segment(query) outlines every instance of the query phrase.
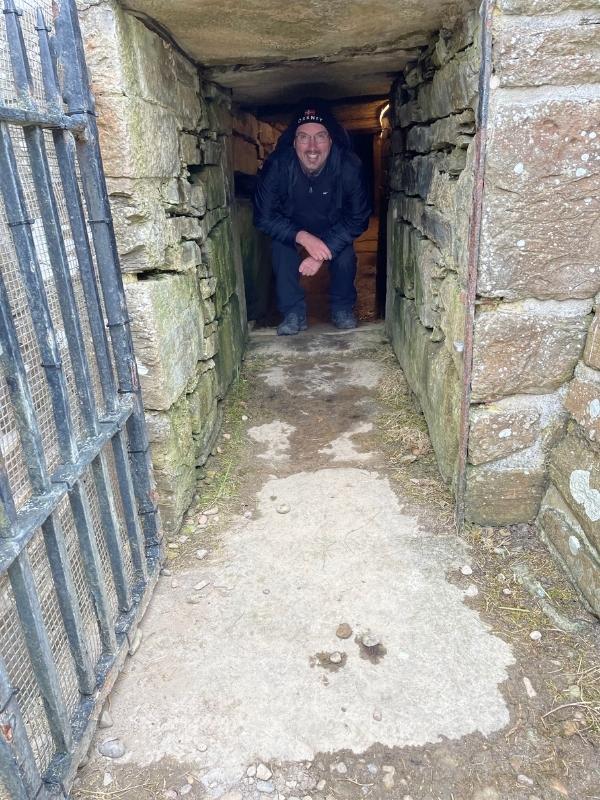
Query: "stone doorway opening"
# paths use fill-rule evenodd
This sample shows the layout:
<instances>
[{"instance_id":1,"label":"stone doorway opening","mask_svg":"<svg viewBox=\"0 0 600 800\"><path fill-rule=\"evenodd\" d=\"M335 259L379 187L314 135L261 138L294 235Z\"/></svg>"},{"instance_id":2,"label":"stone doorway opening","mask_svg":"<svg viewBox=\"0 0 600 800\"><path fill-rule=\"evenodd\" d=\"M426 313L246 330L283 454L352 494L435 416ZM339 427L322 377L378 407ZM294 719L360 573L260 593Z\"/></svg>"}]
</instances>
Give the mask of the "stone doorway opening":
<instances>
[{"instance_id":1,"label":"stone doorway opening","mask_svg":"<svg viewBox=\"0 0 600 800\"><path fill-rule=\"evenodd\" d=\"M330 101L332 112L349 134L352 148L362 161L370 200L373 209L368 229L355 243L357 258L357 318L364 323L383 319L385 311L386 257L387 170L389 147L389 96L373 98L343 98ZM251 227L251 205L257 170L261 168L261 151L266 158L275 146L279 134L290 122L293 106L267 106L258 109L247 106L234 112L234 166L237 210L244 223L243 262L248 321L258 328L273 326L281 319L276 308L269 240ZM306 294L309 325L330 324L328 269L323 269L314 277L300 280ZM252 128L247 121L255 118L264 135L269 129L268 144L259 144L259 163L242 148L251 140ZM255 247L248 246L251 241L256 243Z\"/></svg>"}]
</instances>

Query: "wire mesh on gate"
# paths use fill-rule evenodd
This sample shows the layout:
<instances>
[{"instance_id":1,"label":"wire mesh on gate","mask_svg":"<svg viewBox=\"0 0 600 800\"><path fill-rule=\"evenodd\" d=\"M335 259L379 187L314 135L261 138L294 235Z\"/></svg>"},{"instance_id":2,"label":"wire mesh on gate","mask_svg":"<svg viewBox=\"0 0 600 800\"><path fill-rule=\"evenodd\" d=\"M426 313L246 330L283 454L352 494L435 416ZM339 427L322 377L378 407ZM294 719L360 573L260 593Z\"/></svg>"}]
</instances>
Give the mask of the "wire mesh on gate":
<instances>
[{"instance_id":1,"label":"wire mesh on gate","mask_svg":"<svg viewBox=\"0 0 600 800\"><path fill-rule=\"evenodd\" d=\"M147 440L121 280L97 142L92 99L88 91L74 0L0 0L0 133L0 477L0 800L63 795L92 730L95 707L115 670L157 568L160 549ZM51 38L64 72L64 86L60 87L51 53L48 23L57 15Z\"/></svg>"}]
</instances>

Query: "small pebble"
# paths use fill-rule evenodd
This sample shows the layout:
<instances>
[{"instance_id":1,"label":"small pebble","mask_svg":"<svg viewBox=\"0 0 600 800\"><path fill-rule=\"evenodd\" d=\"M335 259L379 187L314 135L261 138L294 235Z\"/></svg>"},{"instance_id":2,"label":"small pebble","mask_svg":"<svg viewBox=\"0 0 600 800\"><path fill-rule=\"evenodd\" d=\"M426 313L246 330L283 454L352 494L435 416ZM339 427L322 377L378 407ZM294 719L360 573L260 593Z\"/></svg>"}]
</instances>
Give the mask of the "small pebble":
<instances>
[{"instance_id":1,"label":"small pebble","mask_svg":"<svg viewBox=\"0 0 600 800\"><path fill-rule=\"evenodd\" d=\"M218 514L218 508L219 507L216 506L204 511L204 515L207 516L214 516Z\"/></svg>"},{"instance_id":2,"label":"small pebble","mask_svg":"<svg viewBox=\"0 0 600 800\"><path fill-rule=\"evenodd\" d=\"M241 420L245 422L249 419L247 415L245 415L245 414L241 416Z\"/></svg>"},{"instance_id":3,"label":"small pebble","mask_svg":"<svg viewBox=\"0 0 600 800\"><path fill-rule=\"evenodd\" d=\"M341 623L338 627L336 631L336 636L341 639L346 639L350 638L352 634L352 630L351 626L347 623Z\"/></svg>"},{"instance_id":4,"label":"small pebble","mask_svg":"<svg viewBox=\"0 0 600 800\"><path fill-rule=\"evenodd\" d=\"M579 730L579 726L575 720L568 720L563 723L562 729L565 737L570 737L576 734Z\"/></svg>"},{"instance_id":5,"label":"small pebble","mask_svg":"<svg viewBox=\"0 0 600 800\"><path fill-rule=\"evenodd\" d=\"M265 765L263 763L259 763L256 770L256 777L260 780L264 781L268 781L272 777L272 773L270 769Z\"/></svg>"},{"instance_id":6,"label":"small pebble","mask_svg":"<svg viewBox=\"0 0 600 800\"><path fill-rule=\"evenodd\" d=\"M375 721L381 721L382 719L382 714L381 710L378 709L374 711L372 716Z\"/></svg>"},{"instance_id":7,"label":"small pebble","mask_svg":"<svg viewBox=\"0 0 600 800\"><path fill-rule=\"evenodd\" d=\"M210 585L210 581L206 580L203 580L198 583L193 587L194 591L198 592L204 589L208 586Z\"/></svg>"},{"instance_id":8,"label":"small pebble","mask_svg":"<svg viewBox=\"0 0 600 800\"><path fill-rule=\"evenodd\" d=\"M261 780L256 780L256 787L258 792L262 793L271 794L276 790L272 782Z\"/></svg>"},{"instance_id":9,"label":"small pebble","mask_svg":"<svg viewBox=\"0 0 600 800\"><path fill-rule=\"evenodd\" d=\"M115 759L120 758L125 754L125 745L117 738L113 738L103 741L98 747L98 752L102 755L106 757Z\"/></svg>"},{"instance_id":10,"label":"small pebble","mask_svg":"<svg viewBox=\"0 0 600 800\"><path fill-rule=\"evenodd\" d=\"M164 792L163 797L167 800L177 800L178 796L178 792L176 790L172 789L168 789Z\"/></svg>"},{"instance_id":11,"label":"small pebble","mask_svg":"<svg viewBox=\"0 0 600 800\"><path fill-rule=\"evenodd\" d=\"M342 660L342 654L337 651L333 652L329 655L329 661L334 664L340 664Z\"/></svg>"},{"instance_id":12,"label":"small pebble","mask_svg":"<svg viewBox=\"0 0 600 800\"><path fill-rule=\"evenodd\" d=\"M109 772L105 772L103 778L103 787L107 787L111 785L113 781L113 777L112 776Z\"/></svg>"},{"instance_id":13,"label":"small pebble","mask_svg":"<svg viewBox=\"0 0 600 800\"><path fill-rule=\"evenodd\" d=\"M473 598L477 596L478 594L478 587L474 584L470 584L465 591L464 594L466 597Z\"/></svg>"},{"instance_id":14,"label":"small pebble","mask_svg":"<svg viewBox=\"0 0 600 800\"><path fill-rule=\"evenodd\" d=\"M248 519L252 518L252 512L250 511L245 511L243 515L244 517L244 518Z\"/></svg>"},{"instance_id":15,"label":"small pebble","mask_svg":"<svg viewBox=\"0 0 600 800\"><path fill-rule=\"evenodd\" d=\"M202 603L205 599L203 595L199 594L191 594L186 598L186 602L193 605Z\"/></svg>"},{"instance_id":16,"label":"small pebble","mask_svg":"<svg viewBox=\"0 0 600 800\"><path fill-rule=\"evenodd\" d=\"M573 700L579 700L581 697L581 691L580 687L576 684L569 685L564 693L566 696Z\"/></svg>"},{"instance_id":17,"label":"small pebble","mask_svg":"<svg viewBox=\"0 0 600 800\"><path fill-rule=\"evenodd\" d=\"M335 766L335 770L340 774L347 774L348 770L347 767L344 762L338 762Z\"/></svg>"},{"instance_id":18,"label":"small pebble","mask_svg":"<svg viewBox=\"0 0 600 800\"><path fill-rule=\"evenodd\" d=\"M189 537L185 535L181 535L183 536L179 536L178 539L179 543L184 544L188 541Z\"/></svg>"},{"instance_id":19,"label":"small pebble","mask_svg":"<svg viewBox=\"0 0 600 800\"><path fill-rule=\"evenodd\" d=\"M323 778L317 783L316 787L317 791L318 791L322 792L326 787L326 782Z\"/></svg>"},{"instance_id":20,"label":"small pebble","mask_svg":"<svg viewBox=\"0 0 600 800\"><path fill-rule=\"evenodd\" d=\"M366 631L361 637L361 641L364 646L368 648L372 648L378 646L380 643L380 639L377 635L370 631Z\"/></svg>"},{"instance_id":21,"label":"small pebble","mask_svg":"<svg viewBox=\"0 0 600 800\"><path fill-rule=\"evenodd\" d=\"M518 776L517 774L517 782L521 784L522 785L530 786L534 785L534 781L530 778L527 776L523 774L519 774Z\"/></svg>"},{"instance_id":22,"label":"small pebble","mask_svg":"<svg viewBox=\"0 0 600 800\"><path fill-rule=\"evenodd\" d=\"M498 555L502 555L504 552L504 548L500 547L494 547L493 550L494 553Z\"/></svg>"},{"instance_id":23,"label":"small pebble","mask_svg":"<svg viewBox=\"0 0 600 800\"><path fill-rule=\"evenodd\" d=\"M286 503L280 503L276 508L277 513L282 514L286 514L290 512L290 506Z\"/></svg>"},{"instance_id":24,"label":"small pebble","mask_svg":"<svg viewBox=\"0 0 600 800\"><path fill-rule=\"evenodd\" d=\"M184 796L188 794L192 791L192 787L189 783L182 786L179 790L179 792L180 796Z\"/></svg>"},{"instance_id":25,"label":"small pebble","mask_svg":"<svg viewBox=\"0 0 600 800\"><path fill-rule=\"evenodd\" d=\"M532 685L531 680L527 677L523 677L523 682L525 686L526 692L529 698L534 699L537 695L537 693Z\"/></svg>"},{"instance_id":26,"label":"small pebble","mask_svg":"<svg viewBox=\"0 0 600 800\"><path fill-rule=\"evenodd\" d=\"M246 775L249 777L254 777L256 774L256 766L253 764L248 767L246 771Z\"/></svg>"},{"instance_id":27,"label":"small pebble","mask_svg":"<svg viewBox=\"0 0 600 800\"><path fill-rule=\"evenodd\" d=\"M530 633L530 639L534 641L538 641L542 639L542 634L539 630L535 630Z\"/></svg>"},{"instance_id":28,"label":"small pebble","mask_svg":"<svg viewBox=\"0 0 600 800\"><path fill-rule=\"evenodd\" d=\"M171 588L175 588L174 589L179 587L179 581L176 579L172 579L171 582Z\"/></svg>"},{"instance_id":29,"label":"small pebble","mask_svg":"<svg viewBox=\"0 0 600 800\"><path fill-rule=\"evenodd\" d=\"M179 549L180 545L178 544L180 543L172 542L168 544L168 548L171 549L175 550Z\"/></svg>"},{"instance_id":30,"label":"small pebble","mask_svg":"<svg viewBox=\"0 0 600 800\"><path fill-rule=\"evenodd\" d=\"M507 588L503 588L502 593L506 596L510 596L512 593L511 589Z\"/></svg>"},{"instance_id":31,"label":"small pebble","mask_svg":"<svg viewBox=\"0 0 600 800\"><path fill-rule=\"evenodd\" d=\"M208 552L208 550L204 549L200 549L196 551L195 555L196 559L201 560L202 560L207 556Z\"/></svg>"},{"instance_id":32,"label":"small pebble","mask_svg":"<svg viewBox=\"0 0 600 800\"><path fill-rule=\"evenodd\" d=\"M506 577L503 573L499 573L496 577L496 580L501 583L507 582L506 581Z\"/></svg>"},{"instance_id":33,"label":"small pebble","mask_svg":"<svg viewBox=\"0 0 600 800\"><path fill-rule=\"evenodd\" d=\"M195 746L198 751L203 753L207 751L208 748L206 744L205 743L201 743Z\"/></svg>"},{"instance_id":34,"label":"small pebble","mask_svg":"<svg viewBox=\"0 0 600 800\"><path fill-rule=\"evenodd\" d=\"M206 526L208 523L208 518L205 514L201 514L203 515L200 515L197 521L199 526Z\"/></svg>"},{"instance_id":35,"label":"small pebble","mask_svg":"<svg viewBox=\"0 0 600 800\"><path fill-rule=\"evenodd\" d=\"M219 446L217 446L216 450L218 454L222 454L223 452L223 448Z\"/></svg>"},{"instance_id":36,"label":"small pebble","mask_svg":"<svg viewBox=\"0 0 600 800\"><path fill-rule=\"evenodd\" d=\"M460 568L460 572L465 576L469 576L473 574L473 571L470 565L465 565Z\"/></svg>"},{"instance_id":37,"label":"small pebble","mask_svg":"<svg viewBox=\"0 0 600 800\"><path fill-rule=\"evenodd\" d=\"M168 577L172 575L172 570L168 569L170 568L163 567L162 569L161 567L160 574L163 576Z\"/></svg>"},{"instance_id":38,"label":"small pebble","mask_svg":"<svg viewBox=\"0 0 600 800\"><path fill-rule=\"evenodd\" d=\"M232 439L231 438L231 434L227 433L223 433L223 439L228 440Z\"/></svg>"}]
</instances>

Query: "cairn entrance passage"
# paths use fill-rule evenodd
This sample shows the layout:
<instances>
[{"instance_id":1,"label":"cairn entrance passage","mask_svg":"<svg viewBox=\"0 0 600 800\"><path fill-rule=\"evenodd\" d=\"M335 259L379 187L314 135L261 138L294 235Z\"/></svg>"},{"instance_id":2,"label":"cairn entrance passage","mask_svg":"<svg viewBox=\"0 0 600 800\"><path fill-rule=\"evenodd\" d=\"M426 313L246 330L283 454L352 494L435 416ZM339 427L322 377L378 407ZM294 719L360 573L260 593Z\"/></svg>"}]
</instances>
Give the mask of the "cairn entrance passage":
<instances>
[{"instance_id":1,"label":"cairn entrance passage","mask_svg":"<svg viewBox=\"0 0 600 800\"><path fill-rule=\"evenodd\" d=\"M595 260L598 84L594 67L593 12L574 6L508 0L476 9L470 3L310 2L302 10L274 3L248 4L102 0L79 5L151 445L167 558L162 580L144 623L141 645L126 667L73 796L118 792L121 797L296 797L545 798L596 796L600 783L594 758L600 710L592 612L600 612L598 565L597 349L593 313L600 277ZM369 231L358 243L360 329L344 336L327 327L326 285L315 280L309 294L312 328L290 341L274 337L268 241L253 229L250 198L256 174L276 143L296 98L312 95L327 97L351 133L371 176L375 213ZM578 219L576 231L556 221Z\"/></svg>"}]
</instances>

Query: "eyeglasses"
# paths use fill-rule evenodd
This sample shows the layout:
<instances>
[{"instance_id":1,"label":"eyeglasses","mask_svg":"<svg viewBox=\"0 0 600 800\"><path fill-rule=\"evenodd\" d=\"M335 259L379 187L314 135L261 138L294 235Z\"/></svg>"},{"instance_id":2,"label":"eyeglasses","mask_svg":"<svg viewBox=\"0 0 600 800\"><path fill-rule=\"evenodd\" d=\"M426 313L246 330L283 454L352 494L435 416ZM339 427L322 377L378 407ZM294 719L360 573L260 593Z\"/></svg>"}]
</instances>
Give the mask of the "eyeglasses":
<instances>
[{"instance_id":1,"label":"eyeglasses","mask_svg":"<svg viewBox=\"0 0 600 800\"><path fill-rule=\"evenodd\" d=\"M296 135L296 140L301 144L307 144L313 141L317 144L324 144L329 141L330 137L328 131L321 131L312 136L305 133L301 132Z\"/></svg>"}]
</instances>

